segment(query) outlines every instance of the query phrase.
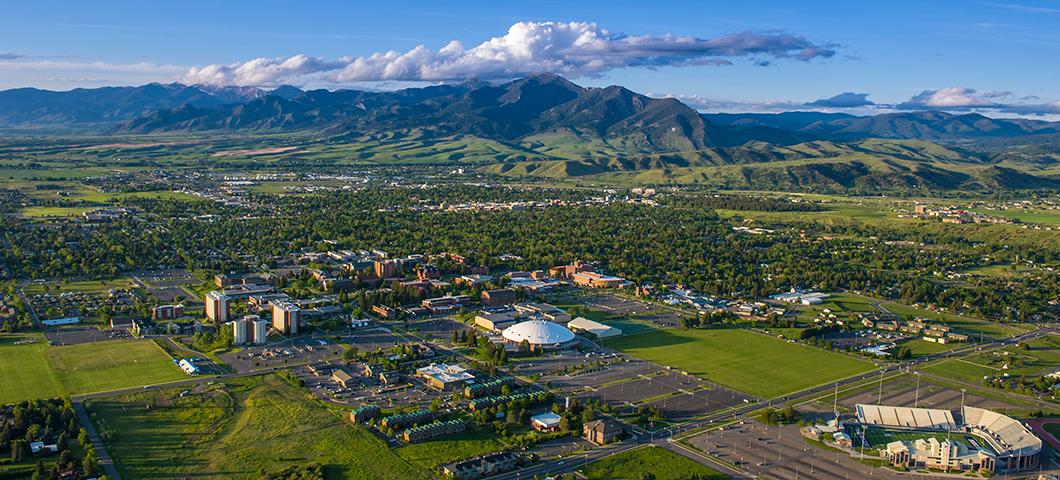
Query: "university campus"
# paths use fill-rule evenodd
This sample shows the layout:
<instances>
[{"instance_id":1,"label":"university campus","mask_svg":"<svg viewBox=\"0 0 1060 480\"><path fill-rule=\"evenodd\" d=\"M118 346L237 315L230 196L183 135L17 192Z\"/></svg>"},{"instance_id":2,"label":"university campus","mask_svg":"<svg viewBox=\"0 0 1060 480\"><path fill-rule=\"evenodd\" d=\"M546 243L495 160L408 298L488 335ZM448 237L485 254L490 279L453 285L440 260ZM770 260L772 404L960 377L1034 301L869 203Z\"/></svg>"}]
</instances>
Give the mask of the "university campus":
<instances>
[{"instance_id":1,"label":"university campus","mask_svg":"<svg viewBox=\"0 0 1060 480\"><path fill-rule=\"evenodd\" d=\"M140 4L12 1L0 18L0 480L244 479L249 480L649 480L1060 479L1060 120L1055 19L1059 9L1049 1L961 4L805 2L525 3L199 2Z\"/></svg>"}]
</instances>

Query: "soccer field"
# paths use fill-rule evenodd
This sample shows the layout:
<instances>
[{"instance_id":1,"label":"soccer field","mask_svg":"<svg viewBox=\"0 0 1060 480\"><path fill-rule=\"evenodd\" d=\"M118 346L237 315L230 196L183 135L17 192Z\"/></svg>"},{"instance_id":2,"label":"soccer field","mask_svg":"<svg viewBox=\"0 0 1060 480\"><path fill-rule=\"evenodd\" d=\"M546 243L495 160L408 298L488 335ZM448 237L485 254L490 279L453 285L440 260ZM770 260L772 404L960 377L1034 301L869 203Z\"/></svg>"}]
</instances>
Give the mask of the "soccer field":
<instances>
[{"instance_id":1,"label":"soccer field","mask_svg":"<svg viewBox=\"0 0 1060 480\"><path fill-rule=\"evenodd\" d=\"M65 346L49 346L41 335L0 335L0 371L4 372L4 384L0 392L0 403L5 403L70 394L88 393L177 380L186 376L154 342L143 340L120 340Z\"/></svg>"},{"instance_id":2,"label":"soccer field","mask_svg":"<svg viewBox=\"0 0 1060 480\"><path fill-rule=\"evenodd\" d=\"M745 329L693 329L687 330L669 329L613 339L605 342L607 346L649 361L673 367L735 389L763 398L771 398L843 378L870 370L873 364L843 355L785 341L746 330Z\"/></svg>"}]
</instances>

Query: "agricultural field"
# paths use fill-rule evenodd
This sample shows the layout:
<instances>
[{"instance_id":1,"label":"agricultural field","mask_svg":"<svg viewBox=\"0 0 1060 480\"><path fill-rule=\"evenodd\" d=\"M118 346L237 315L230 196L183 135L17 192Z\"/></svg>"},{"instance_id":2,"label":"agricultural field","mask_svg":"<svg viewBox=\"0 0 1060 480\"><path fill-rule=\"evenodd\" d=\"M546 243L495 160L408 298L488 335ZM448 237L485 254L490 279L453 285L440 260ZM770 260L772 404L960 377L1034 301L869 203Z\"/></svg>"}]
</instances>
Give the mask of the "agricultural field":
<instances>
[{"instance_id":1,"label":"agricultural field","mask_svg":"<svg viewBox=\"0 0 1060 480\"><path fill-rule=\"evenodd\" d=\"M23 400L104 391L183 379L185 375L155 343L144 340L118 340L66 346L49 346L41 335L0 335L0 367L6 374L4 388L0 390L0 404Z\"/></svg>"},{"instance_id":2,"label":"agricultural field","mask_svg":"<svg viewBox=\"0 0 1060 480\"><path fill-rule=\"evenodd\" d=\"M1026 350L1020 347L1013 346L1002 349L979 353L975 355L947 360L930 365L926 370L935 374L968 382L980 383L985 376L999 376L1005 374L1012 376L1034 376L1052 372L1060 367L1060 337L1049 336L1026 342Z\"/></svg>"},{"instance_id":3,"label":"agricultural field","mask_svg":"<svg viewBox=\"0 0 1060 480\"><path fill-rule=\"evenodd\" d=\"M609 456L604 459L591 463L580 471L588 480L637 479L644 478L645 474L650 473L658 480L679 480L686 479L693 475L698 475L704 479L723 479L728 477L716 471L687 458L663 448L651 446Z\"/></svg>"},{"instance_id":4,"label":"agricultural field","mask_svg":"<svg viewBox=\"0 0 1060 480\"><path fill-rule=\"evenodd\" d=\"M87 405L123 478L140 479L191 477L207 479L258 479L289 467L318 463L324 466L326 478L357 480L430 478L428 472L409 463L387 448L387 444L363 428L350 425L345 418L345 411L326 407L311 399L305 391L275 374L226 380L225 385L203 385L183 395L180 389L141 392L117 397L90 400Z\"/></svg>"},{"instance_id":5,"label":"agricultural field","mask_svg":"<svg viewBox=\"0 0 1060 480\"><path fill-rule=\"evenodd\" d=\"M861 360L799 344L786 342L773 337L735 328L713 328L684 330L672 329L660 330L618 338L604 342L607 346L646 360L672 367L743 392L764 398L772 398L847 377L870 370L873 365Z\"/></svg>"}]
</instances>

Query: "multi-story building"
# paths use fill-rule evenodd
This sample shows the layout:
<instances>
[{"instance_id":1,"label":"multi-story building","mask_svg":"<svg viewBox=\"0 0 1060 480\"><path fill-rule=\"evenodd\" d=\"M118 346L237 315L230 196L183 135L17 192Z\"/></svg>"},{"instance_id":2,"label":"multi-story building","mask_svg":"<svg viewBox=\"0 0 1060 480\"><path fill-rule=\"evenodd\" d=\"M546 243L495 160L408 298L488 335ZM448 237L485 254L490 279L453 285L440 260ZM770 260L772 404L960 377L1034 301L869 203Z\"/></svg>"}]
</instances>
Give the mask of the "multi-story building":
<instances>
[{"instance_id":1,"label":"multi-story building","mask_svg":"<svg viewBox=\"0 0 1060 480\"><path fill-rule=\"evenodd\" d=\"M616 288L621 286L626 280L620 277L605 275L595 272L578 272L570 275L571 280L577 285L596 288Z\"/></svg>"},{"instance_id":2,"label":"multi-story building","mask_svg":"<svg viewBox=\"0 0 1060 480\"><path fill-rule=\"evenodd\" d=\"M411 428L406 430L402 433L402 437L405 443L414 443L450 434L462 432L466 430L466 423L462 420L457 419L443 422L437 421L432 423Z\"/></svg>"},{"instance_id":3,"label":"multi-story building","mask_svg":"<svg viewBox=\"0 0 1060 480\"><path fill-rule=\"evenodd\" d=\"M516 301L516 296L515 292L509 289L496 289L481 292L481 301L483 305L490 306L497 306L510 305Z\"/></svg>"},{"instance_id":4,"label":"multi-story building","mask_svg":"<svg viewBox=\"0 0 1060 480\"><path fill-rule=\"evenodd\" d=\"M207 293L205 300L205 312L207 317L218 323L223 323L228 321L230 313L230 304L229 306L230 297L221 291L212 291Z\"/></svg>"},{"instance_id":5,"label":"multi-story building","mask_svg":"<svg viewBox=\"0 0 1060 480\"><path fill-rule=\"evenodd\" d=\"M448 464L442 467L442 471L446 476L455 480L473 480L509 471L515 468L518 464L519 456L506 451L493 453Z\"/></svg>"},{"instance_id":6,"label":"multi-story building","mask_svg":"<svg viewBox=\"0 0 1060 480\"><path fill-rule=\"evenodd\" d=\"M267 330L268 322L257 315L247 315L233 322L233 343L239 345L261 345L267 343Z\"/></svg>"},{"instance_id":7,"label":"multi-story building","mask_svg":"<svg viewBox=\"0 0 1060 480\"><path fill-rule=\"evenodd\" d=\"M376 276L382 279L395 278L398 276L399 272L398 263L393 260L378 260L374 262L374 271Z\"/></svg>"},{"instance_id":8,"label":"multi-story building","mask_svg":"<svg viewBox=\"0 0 1060 480\"><path fill-rule=\"evenodd\" d=\"M272 304L272 323L274 328L284 334L297 334L301 317L301 309L291 301L274 301Z\"/></svg>"},{"instance_id":9,"label":"multi-story building","mask_svg":"<svg viewBox=\"0 0 1060 480\"><path fill-rule=\"evenodd\" d=\"M174 305L162 305L154 307L152 311L152 320L159 320L174 319L183 316L183 305L179 304Z\"/></svg>"}]
</instances>

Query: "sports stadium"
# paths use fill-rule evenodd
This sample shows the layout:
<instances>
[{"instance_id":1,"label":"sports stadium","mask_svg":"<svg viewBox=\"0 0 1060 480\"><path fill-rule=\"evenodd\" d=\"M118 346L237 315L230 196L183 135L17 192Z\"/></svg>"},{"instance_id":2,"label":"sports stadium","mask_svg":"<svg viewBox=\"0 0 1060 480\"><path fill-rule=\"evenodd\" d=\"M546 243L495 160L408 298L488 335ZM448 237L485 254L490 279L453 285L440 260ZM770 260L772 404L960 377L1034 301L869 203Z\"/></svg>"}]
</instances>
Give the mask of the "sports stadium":
<instances>
[{"instance_id":1,"label":"sports stadium","mask_svg":"<svg viewBox=\"0 0 1060 480\"><path fill-rule=\"evenodd\" d=\"M892 465L905 468L926 468L950 472L976 470L987 472L1014 472L1038 467L1042 441L1020 422L1007 416L989 410L964 406L960 413L939 409L915 408L858 404L856 408L858 421L844 426L857 447L879 449L881 457Z\"/></svg>"}]
</instances>

